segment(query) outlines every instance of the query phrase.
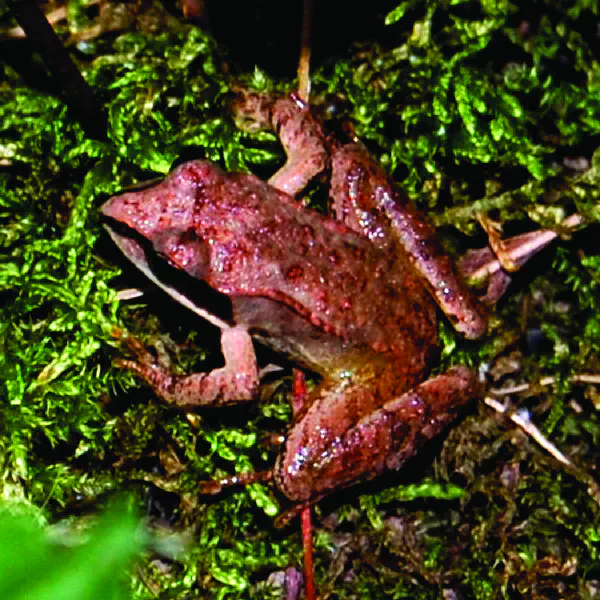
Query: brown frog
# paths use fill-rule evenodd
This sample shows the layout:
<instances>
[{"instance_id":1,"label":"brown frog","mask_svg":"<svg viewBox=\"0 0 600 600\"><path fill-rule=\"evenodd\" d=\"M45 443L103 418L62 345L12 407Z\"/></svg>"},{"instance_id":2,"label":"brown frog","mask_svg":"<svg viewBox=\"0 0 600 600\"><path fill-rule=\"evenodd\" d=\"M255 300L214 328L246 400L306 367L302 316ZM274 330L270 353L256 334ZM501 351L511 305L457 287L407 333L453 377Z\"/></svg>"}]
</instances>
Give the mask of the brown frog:
<instances>
[{"instance_id":1,"label":"brown frog","mask_svg":"<svg viewBox=\"0 0 600 600\"><path fill-rule=\"evenodd\" d=\"M464 335L472 339L486 332L486 322L478 303L461 282L431 229L359 143L341 144L326 136L307 105L294 96L276 99L248 94L238 104L236 112L260 127L268 126L277 131L288 156L287 164L267 183L252 175L226 173L210 162L198 160L182 164L157 186L111 198L101 209L110 220L110 234L134 263L178 300L194 309L190 299L156 276L147 254L156 253L194 278L201 279L232 302L232 322L211 318L221 329L225 367L210 372L178 377L138 347L138 360L120 362L140 376L166 401L184 408L223 405L257 397L258 371L251 337L257 339L323 378L301 406L296 406L293 423L273 471L276 486L297 506L309 505L334 490L399 467L425 441L435 435L454 418L461 406L479 392L476 378L470 370L459 366L431 379L425 379L436 356L436 302ZM337 221L307 209L294 199L313 176L331 168L331 198Z\"/></svg>"}]
</instances>

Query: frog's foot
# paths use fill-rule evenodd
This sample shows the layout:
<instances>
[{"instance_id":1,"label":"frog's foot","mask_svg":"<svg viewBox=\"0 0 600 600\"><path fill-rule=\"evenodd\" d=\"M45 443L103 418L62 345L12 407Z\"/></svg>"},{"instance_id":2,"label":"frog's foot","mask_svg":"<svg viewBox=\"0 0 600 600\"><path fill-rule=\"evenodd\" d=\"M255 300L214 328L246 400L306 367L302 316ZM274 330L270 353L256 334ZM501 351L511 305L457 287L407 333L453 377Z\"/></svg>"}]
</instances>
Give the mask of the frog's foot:
<instances>
[{"instance_id":1,"label":"frog's foot","mask_svg":"<svg viewBox=\"0 0 600 600\"><path fill-rule=\"evenodd\" d=\"M464 280L473 285L477 285L487 282L486 290L484 295L480 296L480 299L484 304L491 305L495 304L504 294L508 288L511 278L502 268L497 258L489 246L475 250L468 250L458 263L458 268Z\"/></svg>"},{"instance_id":2,"label":"frog's foot","mask_svg":"<svg viewBox=\"0 0 600 600\"><path fill-rule=\"evenodd\" d=\"M151 353L136 338L127 338L127 344L136 356L136 360L127 360L121 359L115 362L121 368L131 370L144 380L159 396L169 403L185 409L190 409L200 406L219 406L252 399L257 396L259 384L258 371L254 350L250 336L245 329L236 327L227 329L222 332L221 344L226 366L207 373L199 373L188 375L177 375L170 370L165 362L164 353L158 349L158 359Z\"/></svg>"},{"instance_id":3,"label":"frog's foot","mask_svg":"<svg viewBox=\"0 0 600 600\"><path fill-rule=\"evenodd\" d=\"M459 263L459 270L465 279L474 284L480 283L488 279L486 294L480 299L487 304L493 304L497 302L507 289L510 282L510 277L508 273L517 271L531 258L557 238L561 232L548 229L543 229L518 235L507 239L501 239L501 230L497 224L486 217L479 216L479 220L488 234L489 246L481 249L468 251ZM567 231L580 225L583 220L579 214L573 214L562 222L562 229Z\"/></svg>"},{"instance_id":4,"label":"frog's foot","mask_svg":"<svg viewBox=\"0 0 600 600\"><path fill-rule=\"evenodd\" d=\"M333 389L321 389L321 395L289 433L285 449L278 457L274 474L277 485L288 498L298 504L310 503L336 489L375 477L388 470L397 469L427 441L436 435L452 421L466 402L479 394L480 390L475 374L465 367L455 367L447 372L422 383L399 397L386 402L383 406L359 418L349 409L364 393L364 387L345 388L343 406L333 397Z\"/></svg>"}]
</instances>

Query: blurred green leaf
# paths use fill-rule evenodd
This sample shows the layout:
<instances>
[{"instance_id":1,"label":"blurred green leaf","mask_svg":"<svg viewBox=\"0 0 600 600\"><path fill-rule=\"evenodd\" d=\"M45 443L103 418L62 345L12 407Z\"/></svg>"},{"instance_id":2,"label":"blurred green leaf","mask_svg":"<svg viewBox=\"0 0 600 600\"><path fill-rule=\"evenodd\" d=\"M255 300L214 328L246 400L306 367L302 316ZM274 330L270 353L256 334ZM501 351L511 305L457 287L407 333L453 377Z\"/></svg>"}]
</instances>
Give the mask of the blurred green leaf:
<instances>
[{"instance_id":1,"label":"blurred green leaf","mask_svg":"<svg viewBox=\"0 0 600 600\"><path fill-rule=\"evenodd\" d=\"M122 507L110 509L91 529L83 532L54 529L53 534L37 525L29 517L12 515L5 509L0 512L0 596L7 600L125 600L130 598L128 573L134 560L141 552L143 541L138 521L131 512Z\"/></svg>"}]
</instances>

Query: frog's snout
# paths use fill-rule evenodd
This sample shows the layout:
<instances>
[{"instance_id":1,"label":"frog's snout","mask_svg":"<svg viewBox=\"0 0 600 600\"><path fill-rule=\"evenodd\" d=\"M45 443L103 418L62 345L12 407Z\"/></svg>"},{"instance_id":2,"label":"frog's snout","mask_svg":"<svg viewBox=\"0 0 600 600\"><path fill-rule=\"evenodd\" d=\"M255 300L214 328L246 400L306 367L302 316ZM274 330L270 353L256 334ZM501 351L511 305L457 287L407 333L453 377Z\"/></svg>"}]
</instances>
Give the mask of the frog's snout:
<instances>
[{"instance_id":1,"label":"frog's snout","mask_svg":"<svg viewBox=\"0 0 600 600\"><path fill-rule=\"evenodd\" d=\"M136 217L138 203L134 197L140 193L128 193L118 196L112 197L100 207L101 214L108 219L116 221L136 230L135 223L140 219Z\"/></svg>"}]
</instances>

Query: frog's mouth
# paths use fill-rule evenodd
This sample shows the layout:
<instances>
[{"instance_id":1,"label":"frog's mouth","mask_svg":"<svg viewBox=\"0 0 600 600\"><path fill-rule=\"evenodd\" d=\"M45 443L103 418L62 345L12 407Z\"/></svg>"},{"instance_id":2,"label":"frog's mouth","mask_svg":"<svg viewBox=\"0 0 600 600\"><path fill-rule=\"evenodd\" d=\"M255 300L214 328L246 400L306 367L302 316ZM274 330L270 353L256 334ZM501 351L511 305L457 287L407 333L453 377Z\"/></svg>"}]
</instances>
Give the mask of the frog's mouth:
<instances>
[{"instance_id":1,"label":"frog's mouth","mask_svg":"<svg viewBox=\"0 0 600 600\"><path fill-rule=\"evenodd\" d=\"M115 243L123 253L144 275L176 301L196 314L222 330L230 328L230 323L201 307L171 284L157 275L157 271L148 258L148 254L143 244L134 237L136 233L117 221L115 224L104 223L104 227ZM128 234L120 232L121 227L126 229Z\"/></svg>"}]
</instances>

